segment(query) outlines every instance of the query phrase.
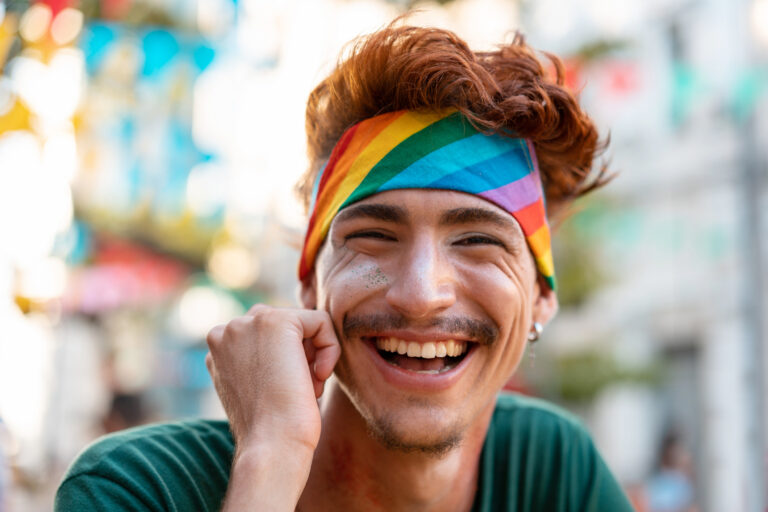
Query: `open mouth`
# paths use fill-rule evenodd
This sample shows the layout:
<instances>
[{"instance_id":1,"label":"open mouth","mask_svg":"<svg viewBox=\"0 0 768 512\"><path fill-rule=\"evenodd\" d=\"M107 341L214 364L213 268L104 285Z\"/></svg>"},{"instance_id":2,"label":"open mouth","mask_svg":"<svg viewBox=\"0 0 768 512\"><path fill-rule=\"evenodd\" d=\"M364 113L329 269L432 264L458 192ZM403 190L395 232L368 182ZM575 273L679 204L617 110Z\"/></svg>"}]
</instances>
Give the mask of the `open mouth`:
<instances>
[{"instance_id":1,"label":"open mouth","mask_svg":"<svg viewBox=\"0 0 768 512\"><path fill-rule=\"evenodd\" d=\"M450 340L424 343L399 339L392 337L367 337L363 340L374 345L379 355L388 363L407 370L425 374L437 374L448 371L458 365L467 355L474 344L463 341Z\"/></svg>"}]
</instances>

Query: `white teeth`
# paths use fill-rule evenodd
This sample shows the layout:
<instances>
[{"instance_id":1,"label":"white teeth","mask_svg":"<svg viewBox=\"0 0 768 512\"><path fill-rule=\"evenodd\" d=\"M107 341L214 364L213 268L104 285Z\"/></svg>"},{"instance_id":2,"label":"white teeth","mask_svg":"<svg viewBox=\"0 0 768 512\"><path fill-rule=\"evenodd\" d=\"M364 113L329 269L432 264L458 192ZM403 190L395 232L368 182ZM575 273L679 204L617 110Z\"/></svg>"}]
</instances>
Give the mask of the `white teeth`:
<instances>
[{"instance_id":1,"label":"white teeth","mask_svg":"<svg viewBox=\"0 0 768 512\"><path fill-rule=\"evenodd\" d=\"M377 338L376 344L377 349L385 351L413 357L419 357L428 359L446 357L456 357L465 353L467 349L467 342L451 340L434 342L419 343L390 337L391 338Z\"/></svg>"}]
</instances>

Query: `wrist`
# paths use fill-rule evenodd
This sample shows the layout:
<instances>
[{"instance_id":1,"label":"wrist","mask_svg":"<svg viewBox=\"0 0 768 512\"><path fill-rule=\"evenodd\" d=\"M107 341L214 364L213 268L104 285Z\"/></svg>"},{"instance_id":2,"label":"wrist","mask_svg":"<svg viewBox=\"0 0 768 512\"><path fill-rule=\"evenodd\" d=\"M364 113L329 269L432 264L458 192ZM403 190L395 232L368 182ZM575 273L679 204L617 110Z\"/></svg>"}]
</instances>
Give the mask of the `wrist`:
<instances>
[{"instance_id":1,"label":"wrist","mask_svg":"<svg viewBox=\"0 0 768 512\"><path fill-rule=\"evenodd\" d=\"M231 470L227 495L224 510L293 510L302 493L311 469L313 450L308 450L305 445L290 445L280 442L242 445L236 448Z\"/></svg>"},{"instance_id":2,"label":"wrist","mask_svg":"<svg viewBox=\"0 0 768 512\"><path fill-rule=\"evenodd\" d=\"M302 468L311 463L315 447L303 442L280 439L269 441L263 440L237 443L233 460L233 469L237 464L257 471L262 465L271 469L281 468L287 471L293 468Z\"/></svg>"},{"instance_id":3,"label":"wrist","mask_svg":"<svg viewBox=\"0 0 768 512\"><path fill-rule=\"evenodd\" d=\"M319 423L286 419L280 416L263 414L257 423L252 424L247 430L243 429L238 431L233 430L236 446L236 451L240 452L257 453L262 452L270 457L275 452L279 458L286 453L298 453L296 454L312 457L319 441L320 433Z\"/></svg>"}]
</instances>

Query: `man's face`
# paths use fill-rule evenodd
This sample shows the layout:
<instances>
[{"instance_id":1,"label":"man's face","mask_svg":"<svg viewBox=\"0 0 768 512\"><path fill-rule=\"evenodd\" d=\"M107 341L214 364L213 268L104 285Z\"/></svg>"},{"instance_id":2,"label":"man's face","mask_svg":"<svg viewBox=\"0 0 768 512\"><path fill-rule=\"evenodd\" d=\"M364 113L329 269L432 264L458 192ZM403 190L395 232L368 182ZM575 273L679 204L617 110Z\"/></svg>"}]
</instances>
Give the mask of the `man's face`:
<instances>
[{"instance_id":1,"label":"man's face","mask_svg":"<svg viewBox=\"0 0 768 512\"><path fill-rule=\"evenodd\" d=\"M432 190L395 190L376 194L341 211L334 219L327 238L317 258L314 283L305 285L304 294L306 305L328 311L340 336L342 356L334 371L344 391L365 420L373 433L389 447L439 453L459 442L468 428L494 404L495 396L517 366L523 354L527 336L533 321L546 322L557 307L553 293L539 287L536 268L520 227L510 214L479 197L459 192Z\"/></svg>"}]
</instances>

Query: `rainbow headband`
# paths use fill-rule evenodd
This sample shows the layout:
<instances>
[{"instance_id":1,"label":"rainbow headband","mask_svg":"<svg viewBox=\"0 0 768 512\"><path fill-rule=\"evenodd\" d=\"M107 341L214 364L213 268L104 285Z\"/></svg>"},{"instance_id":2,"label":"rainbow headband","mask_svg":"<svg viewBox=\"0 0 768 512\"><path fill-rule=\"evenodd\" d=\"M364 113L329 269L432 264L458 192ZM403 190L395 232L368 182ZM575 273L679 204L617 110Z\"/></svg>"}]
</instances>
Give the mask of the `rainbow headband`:
<instances>
[{"instance_id":1,"label":"rainbow headband","mask_svg":"<svg viewBox=\"0 0 768 512\"><path fill-rule=\"evenodd\" d=\"M310 206L311 215L300 261L299 276L302 280L312 268L317 253L328 232L333 218L344 208L373 194L394 189L435 189L459 191L482 197L511 214L521 226L539 271L552 290L556 289L550 238L537 160L530 140L512 138L496 134L487 135L480 132L461 114L455 111L431 112L399 111L384 114L365 120L349 128L339 140L315 183Z\"/></svg>"}]
</instances>

